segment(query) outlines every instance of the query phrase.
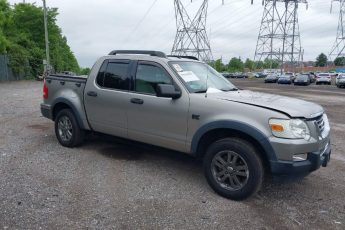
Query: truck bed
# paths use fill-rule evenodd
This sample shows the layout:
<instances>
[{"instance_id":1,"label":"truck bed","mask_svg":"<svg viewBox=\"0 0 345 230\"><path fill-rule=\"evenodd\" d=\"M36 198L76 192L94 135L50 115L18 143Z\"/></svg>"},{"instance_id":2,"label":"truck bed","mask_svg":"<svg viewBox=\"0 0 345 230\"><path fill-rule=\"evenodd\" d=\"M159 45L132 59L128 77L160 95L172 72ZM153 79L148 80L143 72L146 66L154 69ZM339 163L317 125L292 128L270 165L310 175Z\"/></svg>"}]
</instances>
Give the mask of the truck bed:
<instances>
[{"instance_id":1,"label":"truck bed","mask_svg":"<svg viewBox=\"0 0 345 230\"><path fill-rule=\"evenodd\" d=\"M47 77L46 76L46 80L56 80L72 82L86 83L88 75L75 76L60 74L52 74Z\"/></svg>"},{"instance_id":2,"label":"truck bed","mask_svg":"<svg viewBox=\"0 0 345 230\"><path fill-rule=\"evenodd\" d=\"M43 106L46 110L46 114L48 114L53 120L55 115L54 111L51 105L55 105L60 103L67 104L72 110L76 114L78 122L80 122L81 127L84 127L84 129L88 129L88 125L84 108L84 89L86 85L88 76L75 76L60 74L53 74L48 76L45 80L45 84L47 88L47 96L44 100Z\"/></svg>"}]
</instances>

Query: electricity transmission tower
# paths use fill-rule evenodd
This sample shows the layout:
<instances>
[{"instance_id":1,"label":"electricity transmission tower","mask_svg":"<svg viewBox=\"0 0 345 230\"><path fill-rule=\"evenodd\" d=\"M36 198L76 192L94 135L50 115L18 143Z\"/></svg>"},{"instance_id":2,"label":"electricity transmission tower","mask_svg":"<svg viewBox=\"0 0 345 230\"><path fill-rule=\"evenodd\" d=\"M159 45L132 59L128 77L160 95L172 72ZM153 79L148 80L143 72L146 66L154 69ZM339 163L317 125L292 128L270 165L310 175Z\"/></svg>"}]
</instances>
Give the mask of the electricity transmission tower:
<instances>
[{"instance_id":1,"label":"electricity transmission tower","mask_svg":"<svg viewBox=\"0 0 345 230\"><path fill-rule=\"evenodd\" d=\"M334 56L334 59L338 57L344 57L345 55L344 51L345 47L345 30L344 32L345 26L345 0L333 0L332 2L333 4L333 1L338 1L340 4L339 20L338 25L336 40L331 51L329 55L331 61Z\"/></svg>"},{"instance_id":2,"label":"electricity transmission tower","mask_svg":"<svg viewBox=\"0 0 345 230\"><path fill-rule=\"evenodd\" d=\"M301 2L307 4L307 0L263 0L264 10L254 58L257 61L261 61L267 59L272 62L274 60L279 62L283 72L284 64L287 63L293 66L297 66L302 57L302 52L299 29L298 16L298 6Z\"/></svg>"},{"instance_id":3,"label":"electricity transmission tower","mask_svg":"<svg viewBox=\"0 0 345 230\"><path fill-rule=\"evenodd\" d=\"M209 39L207 35L206 28L207 14L208 4L208 0L203 0L203 1L199 9L193 19L189 16L184 6L180 0L174 0L175 12L177 31L172 50L172 55L187 56L194 56L201 60L207 62L213 60Z\"/></svg>"}]
</instances>

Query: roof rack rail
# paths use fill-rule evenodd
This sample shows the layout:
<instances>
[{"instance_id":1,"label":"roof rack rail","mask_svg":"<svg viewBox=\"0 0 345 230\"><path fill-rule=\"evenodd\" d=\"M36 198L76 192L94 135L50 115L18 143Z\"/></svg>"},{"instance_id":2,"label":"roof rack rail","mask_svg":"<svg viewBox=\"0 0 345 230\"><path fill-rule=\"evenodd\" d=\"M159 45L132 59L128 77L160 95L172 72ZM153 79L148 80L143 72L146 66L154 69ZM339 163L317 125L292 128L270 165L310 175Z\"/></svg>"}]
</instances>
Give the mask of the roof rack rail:
<instances>
[{"instance_id":1,"label":"roof rack rail","mask_svg":"<svg viewBox=\"0 0 345 230\"><path fill-rule=\"evenodd\" d=\"M199 60L197 57L193 56L187 56L173 55L167 55L167 57L183 58L194 60Z\"/></svg>"},{"instance_id":2,"label":"roof rack rail","mask_svg":"<svg viewBox=\"0 0 345 230\"><path fill-rule=\"evenodd\" d=\"M109 53L109 55L126 54L142 54L146 55L155 56L163 58L165 58L167 57L166 54L160 51L156 51L142 50L114 50Z\"/></svg>"}]
</instances>

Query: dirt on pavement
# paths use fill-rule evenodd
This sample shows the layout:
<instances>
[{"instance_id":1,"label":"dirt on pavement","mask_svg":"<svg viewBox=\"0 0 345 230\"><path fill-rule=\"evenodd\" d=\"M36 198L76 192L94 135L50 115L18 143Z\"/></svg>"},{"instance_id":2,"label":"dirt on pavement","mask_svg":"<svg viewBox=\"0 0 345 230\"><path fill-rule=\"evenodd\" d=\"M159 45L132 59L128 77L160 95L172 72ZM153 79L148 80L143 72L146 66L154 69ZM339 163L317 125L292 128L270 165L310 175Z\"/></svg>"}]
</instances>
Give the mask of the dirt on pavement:
<instances>
[{"instance_id":1,"label":"dirt on pavement","mask_svg":"<svg viewBox=\"0 0 345 230\"><path fill-rule=\"evenodd\" d=\"M330 119L332 130L332 160L327 168L322 168L299 181L279 183L268 179L259 193L246 201L238 202L225 199L214 193L203 176L201 164L193 158L183 154L143 147L129 146L112 139L101 137L89 137L86 143L81 147L70 149L62 147L55 138L53 123L40 115L39 105L42 100L42 82L24 81L0 84L1 99L0 108L0 228L9 229L139 229L332 229L345 229L345 89L338 89L334 86L283 86L275 84L264 84L262 80L237 79L232 81L240 88L295 97L319 103L324 107Z\"/></svg>"}]
</instances>

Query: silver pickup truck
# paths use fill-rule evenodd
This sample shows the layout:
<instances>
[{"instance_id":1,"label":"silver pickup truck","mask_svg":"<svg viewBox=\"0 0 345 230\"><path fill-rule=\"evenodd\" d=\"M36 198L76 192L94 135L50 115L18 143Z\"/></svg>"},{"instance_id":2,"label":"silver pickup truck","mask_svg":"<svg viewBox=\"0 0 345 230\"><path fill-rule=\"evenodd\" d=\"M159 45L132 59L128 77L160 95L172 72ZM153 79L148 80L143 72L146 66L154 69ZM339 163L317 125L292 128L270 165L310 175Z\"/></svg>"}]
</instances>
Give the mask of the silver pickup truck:
<instances>
[{"instance_id":1,"label":"silver pickup truck","mask_svg":"<svg viewBox=\"0 0 345 230\"><path fill-rule=\"evenodd\" d=\"M139 142L162 147L193 155L203 159L205 176L210 186L219 194L227 198L238 200L245 199L259 190L265 173L295 177L307 174L327 164L331 156L330 128L327 116L321 106L298 99L249 91L239 89L209 66L193 57L169 56L157 51L113 51L107 56L101 57L94 65L89 76L82 77L58 75L50 75L45 80L43 88L43 102L40 107L43 116L55 121L55 133L60 144L67 147L74 147L82 144L86 131L102 133Z\"/></svg>"}]
</instances>

